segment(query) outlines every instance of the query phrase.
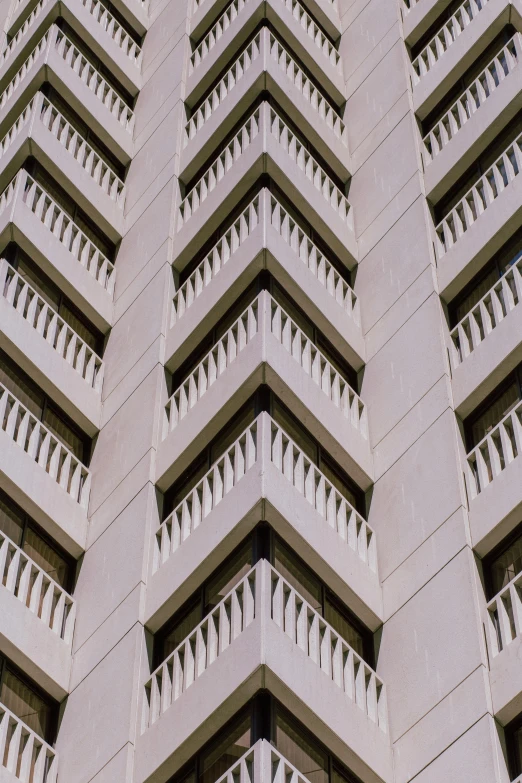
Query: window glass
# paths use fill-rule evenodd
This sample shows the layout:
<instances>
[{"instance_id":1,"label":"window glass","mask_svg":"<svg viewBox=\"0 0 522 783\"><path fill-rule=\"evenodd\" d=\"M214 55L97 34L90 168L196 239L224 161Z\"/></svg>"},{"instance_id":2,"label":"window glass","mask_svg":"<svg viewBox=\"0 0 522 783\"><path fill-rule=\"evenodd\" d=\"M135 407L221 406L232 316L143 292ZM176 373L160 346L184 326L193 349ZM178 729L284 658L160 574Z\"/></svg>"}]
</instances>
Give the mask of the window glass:
<instances>
[{"instance_id":1,"label":"window glass","mask_svg":"<svg viewBox=\"0 0 522 783\"><path fill-rule=\"evenodd\" d=\"M322 588L321 583L315 576L296 555L292 552L276 537L274 551L274 567L307 602L317 611L322 613Z\"/></svg>"},{"instance_id":2,"label":"window glass","mask_svg":"<svg viewBox=\"0 0 522 783\"><path fill-rule=\"evenodd\" d=\"M301 730L291 722L281 710L277 709L275 732L275 743L278 751L312 783L328 783L328 755Z\"/></svg>"},{"instance_id":3,"label":"window glass","mask_svg":"<svg viewBox=\"0 0 522 783\"><path fill-rule=\"evenodd\" d=\"M325 476L337 490L355 509L358 505L357 498L355 494L346 483L337 468L331 463L329 459L323 456L320 467Z\"/></svg>"},{"instance_id":4,"label":"window glass","mask_svg":"<svg viewBox=\"0 0 522 783\"><path fill-rule=\"evenodd\" d=\"M460 322L495 284L498 279L498 273L496 268L488 272L476 286L460 303L456 309L456 323Z\"/></svg>"},{"instance_id":5,"label":"window glass","mask_svg":"<svg viewBox=\"0 0 522 783\"><path fill-rule=\"evenodd\" d=\"M44 395L26 381L23 374L17 371L13 365L0 354L0 382L34 415L39 419L41 419L43 409Z\"/></svg>"},{"instance_id":6,"label":"window glass","mask_svg":"<svg viewBox=\"0 0 522 783\"><path fill-rule=\"evenodd\" d=\"M512 778L518 776L522 771L522 726L519 725L511 734L511 748L512 752L514 769L512 771Z\"/></svg>"},{"instance_id":7,"label":"window glass","mask_svg":"<svg viewBox=\"0 0 522 783\"><path fill-rule=\"evenodd\" d=\"M17 545L19 546L22 540L24 520L23 515L20 513L8 502L0 494L0 530Z\"/></svg>"},{"instance_id":8,"label":"window glass","mask_svg":"<svg viewBox=\"0 0 522 783\"><path fill-rule=\"evenodd\" d=\"M364 649L363 638L361 634L355 627L353 623L339 605L328 596L325 597L324 617L325 619L334 629L352 648L362 658L364 658Z\"/></svg>"},{"instance_id":9,"label":"window glass","mask_svg":"<svg viewBox=\"0 0 522 783\"><path fill-rule=\"evenodd\" d=\"M251 400L234 418L233 420L223 433L213 442L210 452L210 463L211 465L219 459L234 442L248 427L255 419L254 400Z\"/></svg>"},{"instance_id":10,"label":"window glass","mask_svg":"<svg viewBox=\"0 0 522 783\"><path fill-rule=\"evenodd\" d=\"M203 751L200 758L200 770L199 783L215 783L248 749L251 745L251 717L249 712L237 723L221 735L211 747Z\"/></svg>"},{"instance_id":11,"label":"window glass","mask_svg":"<svg viewBox=\"0 0 522 783\"><path fill-rule=\"evenodd\" d=\"M27 281L48 304L56 310L58 309L60 301L60 294L58 290L51 285L38 273L38 269L32 264L28 263L25 259L19 259L16 266L17 271L21 278Z\"/></svg>"},{"instance_id":12,"label":"window glass","mask_svg":"<svg viewBox=\"0 0 522 783\"><path fill-rule=\"evenodd\" d=\"M186 609L175 621L175 622L164 638L161 658L164 660L180 645L201 621L201 602L197 599L186 608Z\"/></svg>"},{"instance_id":13,"label":"window glass","mask_svg":"<svg viewBox=\"0 0 522 783\"><path fill-rule=\"evenodd\" d=\"M80 461L84 462L84 445L83 440L50 406L46 406L43 422L45 425Z\"/></svg>"},{"instance_id":14,"label":"window glass","mask_svg":"<svg viewBox=\"0 0 522 783\"><path fill-rule=\"evenodd\" d=\"M250 538L233 557L226 561L224 565L215 576L214 576L206 583L204 594L205 614L211 611L239 582L248 572L253 567L252 548L252 544Z\"/></svg>"},{"instance_id":15,"label":"window glass","mask_svg":"<svg viewBox=\"0 0 522 783\"><path fill-rule=\"evenodd\" d=\"M313 438L299 425L294 417L274 398L272 405L272 416L274 420L306 455L309 459L317 465L318 461L318 456L316 444Z\"/></svg>"},{"instance_id":16,"label":"window glass","mask_svg":"<svg viewBox=\"0 0 522 783\"><path fill-rule=\"evenodd\" d=\"M51 578L65 589L68 589L70 570L69 565L63 557L52 547L35 531L30 526L26 532L23 547L24 552Z\"/></svg>"},{"instance_id":17,"label":"window glass","mask_svg":"<svg viewBox=\"0 0 522 783\"><path fill-rule=\"evenodd\" d=\"M490 574L492 596L497 594L515 577L522 572L522 534L519 535L509 546L505 551L492 561L489 569Z\"/></svg>"},{"instance_id":18,"label":"window glass","mask_svg":"<svg viewBox=\"0 0 522 783\"><path fill-rule=\"evenodd\" d=\"M513 382L503 391L473 423L471 428L472 444L472 448L476 445L517 405L521 398L520 391L518 383Z\"/></svg>"},{"instance_id":19,"label":"window glass","mask_svg":"<svg viewBox=\"0 0 522 783\"><path fill-rule=\"evenodd\" d=\"M99 353L99 341L95 333L85 324L84 320L79 318L67 304L63 303L59 309L59 314L69 326L94 352Z\"/></svg>"},{"instance_id":20,"label":"window glass","mask_svg":"<svg viewBox=\"0 0 522 783\"><path fill-rule=\"evenodd\" d=\"M49 735L51 706L39 695L6 666L3 672L0 688L0 702L41 737L47 739Z\"/></svg>"}]
</instances>

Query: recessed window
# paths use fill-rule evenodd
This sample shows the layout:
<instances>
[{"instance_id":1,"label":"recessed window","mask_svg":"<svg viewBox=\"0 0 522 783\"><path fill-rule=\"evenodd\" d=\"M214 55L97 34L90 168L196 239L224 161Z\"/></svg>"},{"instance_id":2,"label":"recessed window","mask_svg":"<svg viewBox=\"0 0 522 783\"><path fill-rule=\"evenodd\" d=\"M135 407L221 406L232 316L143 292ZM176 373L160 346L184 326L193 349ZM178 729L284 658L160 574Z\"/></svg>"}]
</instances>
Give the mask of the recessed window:
<instances>
[{"instance_id":1,"label":"recessed window","mask_svg":"<svg viewBox=\"0 0 522 783\"><path fill-rule=\"evenodd\" d=\"M10 711L40 737L50 744L54 742L56 735L58 704L48 696L34 683L28 678L8 659L0 655L0 703Z\"/></svg>"},{"instance_id":2,"label":"recessed window","mask_svg":"<svg viewBox=\"0 0 522 783\"><path fill-rule=\"evenodd\" d=\"M52 579L56 582L65 590L70 593L72 589L75 567L74 560L49 538L27 514L3 492L0 489L0 531L4 534L30 558Z\"/></svg>"},{"instance_id":3,"label":"recessed window","mask_svg":"<svg viewBox=\"0 0 522 783\"><path fill-rule=\"evenodd\" d=\"M158 666L186 639L197 626L240 581L260 559L267 559L279 573L334 629L360 656L373 666L373 635L334 594L306 563L265 523L260 523L238 548L225 560L163 627L154 637L154 665Z\"/></svg>"},{"instance_id":4,"label":"recessed window","mask_svg":"<svg viewBox=\"0 0 522 783\"><path fill-rule=\"evenodd\" d=\"M483 560L483 565L484 575L488 599L493 598L517 576L522 572L522 523L498 546Z\"/></svg>"},{"instance_id":5,"label":"recessed window","mask_svg":"<svg viewBox=\"0 0 522 783\"><path fill-rule=\"evenodd\" d=\"M491 395L465 420L464 425L468 452L472 449L497 426L508 413L516 407L522 399L522 365L519 365Z\"/></svg>"}]
</instances>

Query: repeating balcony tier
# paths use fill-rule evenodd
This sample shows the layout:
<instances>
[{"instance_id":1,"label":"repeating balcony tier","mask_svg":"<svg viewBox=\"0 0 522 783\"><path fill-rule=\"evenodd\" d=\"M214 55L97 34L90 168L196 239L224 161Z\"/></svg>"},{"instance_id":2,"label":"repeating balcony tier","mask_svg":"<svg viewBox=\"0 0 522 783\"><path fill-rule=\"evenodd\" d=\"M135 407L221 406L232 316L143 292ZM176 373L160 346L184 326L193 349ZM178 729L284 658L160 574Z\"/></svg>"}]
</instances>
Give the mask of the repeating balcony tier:
<instances>
[{"instance_id":1,"label":"repeating balcony tier","mask_svg":"<svg viewBox=\"0 0 522 783\"><path fill-rule=\"evenodd\" d=\"M57 783L57 774L58 756L52 748L23 722L0 703L0 780L4 783L19 783L27 781L34 783Z\"/></svg>"},{"instance_id":2,"label":"repeating balcony tier","mask_svg":"<svg viewBox=\"0 0 522 783\"><path fill-rule=\"evenodd\" d=\"M0 189L4 190L28 157L35 156L48 172L105 233L113 242L117 242L123 234L123 206L125 194L125 185L109 166L99 157L85 140L76 132L55 107L42 93L38 91L0 143Z\"/></svg>"},{"instance_id":3,"label":"repeating balcony tier","mask_svg":"<svg viewBox=\"0 0 522 783\"><path fill-rule=\"evenodd\" d=\"M61 701L68 693L71 662L71 645L75 614L75 601L13 542L0 531L0 611L3 621L0 630L0 651L15 659L20 668L57 700Z\"/></svg>"},{"instance_id":4,"label":"repeating balcony tier","mask_svg":"<svg viewBox=\"0 0 522 783\"><path fill-rule=\"evenodd\" d=\"M98 431L101 411L101 389L103 377L103 362L30 285L9 264L5 259L0 259L0 332L2 336L3 348L29 376L34 378L42 389L92 438Z\"/></svg>"},{"instance_id":5,"label":"repeating balcony tier","mask_svg":"<svg viewBox=\"0 0 522 783\"><path fill-rule=\"evenodd\" d=\"M61 441L10 392L0 383L0 472L3 488L59 543L77 558L85 546L87 522L87 509L90 485L90 472Z\"/></svg>"},{"instance_id":6,"label":"repeating balcony tier","mask_svg":"<svg viewBox=\"0 0 522 783\"><path fill-rule=\"evenodd\" d=\"M216 436L225 420L231 420L260 384L267 383L300 420L305 420L311 433L362 489L367 491L373 480L372 456L369 444L366 408L362 401L341 375L268 292L261 292L170 398L165 406L162 437L157 456L157 480L161 487L170 485L178 478L187 464L197 457L201 442L209 442Z\"/></svg>"},{"instance_id":7,"label":"repeating balcony tier","mask_svg":"<svg viewBox=\"0 0 522 783\"><path fill-rule=\"evenodd\" d=\"M438 258L438 276L441 296L448 302L455 297L504 243L520 224L522 201L522 179L519 175L522 163L522 133L509 145L503 153L434 229L434 243Z\"/></svg>"},{"instance_id":8,"label":"repeating balcony tier","mask_svg":"<svg viewBox=\"0 0 522 783\"><path fill-rule=\"evenodd\" d=\"M262 518L269 522L306 562L313 563L318 574L370 629L374 630L382 623L382 599L377 573L375 534L362 517L267 413L263 413L228 449L160 526L154 536L146 609L147 625L155 632L200 582L205 579Z\"/></svg>"},{"instance_id":9,"label":"repeating balcony tier","mask_svg":"<svg viewBox=\"0 0 522 783\"><path fill-rule=\"evenodd\" d=\"M522 510L522 403L519 402L486 436L466 457L466 479L469 502L469 518L473 546L480 556L485 555L511 532L520 521Z\"/></svg>"},{"instance_id":10,"label":"repeating balcony tier","mask_svg":"<svg viewBox=\"0 0 522 783\"><path fill-rule=\"evenodd\" d=\"M62 18L73 28L92 51L132 95L136 95L141 85L141 49L99 0L39 0L28 13L24 14L23 20L4 51L0 53L0 89L3 89L31 52L46 31L58 18Z\"/></svg>"},{"instance_id":11,"label":"repeating balcony tier","mask_svg":"<svg viewBox=\"0 0 522 783\"><path fill-rule=\"evenodd\" d=\"M452 382L455 410L464 419L497 387L499 378L505 378L522 360L522 308L518 306L522 297L522 261L518 260L500 279L452 331L450 347L453 364Z\"/></svg>"},{"instance_id":12,"label":"repeating balcony tier","mask_svg":"<svg viewBox=\"0 0 522 783\"><path fill-rule=\"evenodd\" d=\"M435 203L452 187L515 115L519 108L519 97L522 90L522 70L519 65L522 54L522 37L517 33L499 52L439 121L423 139L425 170L424 180L427 197Z\"/></svg>"},{"instance_id":13,"label":"repeating balcony tier","mask_svg":"<svg viewBox=\"0 0 522 783\"><path fill-rule=\"evenodd\" d=\"M232 130L238 117L242 116L258 95L267 90L295 121L312 145L344 181L348 179L350 170L347 130L339 114L322 93L306 75L275 35L266 26L258 32L200 106L193 112L185 127L180 158L180 176L183 181L190 181L208 158Z\"/></svg>"},{"instance_id":14,"label":"repeating balcony tier","mask_svg":"<svg viewBox=\"0 0 522 783\"><path fill-rule=\"evenodd\" d=\"M522 607L521 602L522 574L518 574L509 584L488 603L485 624L490 666L490 678L493 709L496 718L503 726L516 718L522 709L522 674L520 670L520 658L522 654Z\"/></svg>"},{"instance_id":15,"label":"repeating balcony tier","mask_svg":"<svg viewBox=\"0 0 522 783\"><path fill-rule=\"evenodd\" d=\"M111 7L115 8L137 34L139 36L144 36L149 26L149 18L148 14L149 0L111 0ZM20 28L41 0L16 0L7 19L6 24L6 32L10 37L14 37ZM115 32L119 28L115 28Z\"/></svg>"},{"instance_id":16,"label":"repeating balcony tier","mask_svg":"<svg viewBox=\"0 0 522 783\"><path fill-rule=\"evenodd\" d=\"M190 37L195 41L199 40L205 31L211 28L215 21L220 18L225 10L230 4L230 0L189 0L192 5L192 11L190 23ZM335 42L340 37L342 30L339 15L338 0L306 0L304 4L307 10L315 19L331 39Z\"/></svg>"},{"instance_id":17,"label":"repeating balcony tier","mask_svg":"<svg viewBox=\"0 0 522 783\"><path fill-rule=\"evenodd\" d=\"M224 215L232 211L262 174L269 174L289 197L300 205L305 216L346 266L353 269L357 258L357 249L353 227L353 214L348 201L344 194L269 104L263 102L248 119L181 202L175 216L175 236L173 250L173 263L179 272L219 227Z\"/></svg>"},{"instance_id":18,"label":"repeating balcony tier","mask_svg":"<svg viewBox=\"0 0 522 783\"><path fill-rule=\"evenodd\" d=\"M473 65L477 58L497 36L505 25L509 23L522 30L522 20L517 8L505 0L465 0L452 17L445 23L412 64L413 98L414 108L418 117L423 119L431 112L466 70Z\"/></svg>"},{"instance_id":19,"label":"repeating balcony tier","mask_svg":"<svg viewBox=\"0 0 522 783\"><path fill-rule=\"evenodd\" d=\"M342 105L345 100L345 86L341 58L331 39L327 37L298 0L233 0L202 39L195 39L196 45L189 59L185 102L190 109L198 103L264 19L272 26L305 66L335 104Z\"/></svg>"},{"instance_id":20,"label":"repeating balcony tier","mask_svg":"<svg viewBox=\"0 0 522 783\"><path fill-rule=\"evenodd\" d=\"M187 359L192 346L199 343L218 322L233 301L243 292L264 267L271 272L329 340L358 372L364 364L364 344L361 328L359 304L355 294L338 272L269 191L262 188L184 283L174 292L170 317L170 327L166 341L165 362L170 371Z\"/></svg>"},{"instance_id":21,"label":"repeating balcony tier","mask_svg":"<svg viewBox=\"0 0 522 783\"><path fill-rule=\"evenodd\" d=\"M50 82L78 114L83 117L87 114L89 126L107 147L126 165L130 160L133 146L132 133L134 122L134 114L132 110L57 26L52 24L0 94L0 132L5 135L44 82Z\"/></svg>"},{"instance_id":22,"label":"repeating balcony tier","mask_svg":"<svg viewBox=\"0 0 522 783\"><path fill-rule=\"evenodd\" d=\"M303 775L267 740L259 740L223 775L218 779L217 783L258 783L279 783L284 780L290 783L309 783L308 779Z\"/></svg>"},{"instance_id":23,"label":"repeating balcony tier","mask_svg":"<svg viewBox=\"0 0 522 783\"><path fill-rule=\"evenodd\" d=\"M45 191L25 170L21 170L0 197L0 249L3 250L10 241L16 241L58 286L101 331L106 332L112 323L112 299L115 275L113 265Z\"/></svg>"},{"instance_id":24,"label":"repeating balcony tier","mask_svg":"<svg viewBox=\"0 0 522 783\"><path fill-rule=\"evenodd\" d=\"M267 561L260 561L155 672L145 684L142 711L142 733L136 744L136 780L142 782L165 778L181 766L209 731L221 724L260 687L274 688L281 701L293 712L298 712L305 723L313 717L314 732L364 781L374 783L393 780L384 687L377 675Z\"/></svg>"}]
</instances>

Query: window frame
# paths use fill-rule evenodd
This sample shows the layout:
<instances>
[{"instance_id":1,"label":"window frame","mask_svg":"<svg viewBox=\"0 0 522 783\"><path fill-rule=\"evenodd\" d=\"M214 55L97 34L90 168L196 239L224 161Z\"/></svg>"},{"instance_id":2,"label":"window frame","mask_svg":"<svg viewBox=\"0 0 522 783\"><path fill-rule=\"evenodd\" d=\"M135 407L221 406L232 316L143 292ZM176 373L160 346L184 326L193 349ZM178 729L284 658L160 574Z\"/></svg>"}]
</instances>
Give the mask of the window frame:
<instances>
[{"instance_id":1,"label":"window frame","mask_svg":"<svg viewBox=\"0 0 522 783\"><path fill-rule=\"evenodd\" d=\"M474 444L472 430L477 421L487 412L510 386L514 383L518 386L519 396L522 401L522 362L510 372L484 400L464 419L463 424L466 449L468 454L477 446L480 441Z\"/></svg>"},{"instance_id":2,"label":"window frame","mask_svg":"<svg viewBox=\"0 0 522 783\"><path fill-rule=\"evenodd\" d=\"M493 593L492 580L492 574L491 570L494 562L507 551L517 539L522 539L522 520L507 536L486 555L482 559L482 568L487 601L492 600L498 593Z\"/></svg>"},{"instance_id":3,"label":"window frame","mask_svg":"<svg viewBox=\"0 0 522 783\"><path fill-rule=\"evenodd\" d=\"M6 670L8 670L24 685L33 692L50 707L50 716L47 736L41 737L47 744L53 746L56 740L57 736L59 713L59 703L42 689L37 683L17 666L4 654L0 652L0 692Z\"/></svg>"}]
</instances>

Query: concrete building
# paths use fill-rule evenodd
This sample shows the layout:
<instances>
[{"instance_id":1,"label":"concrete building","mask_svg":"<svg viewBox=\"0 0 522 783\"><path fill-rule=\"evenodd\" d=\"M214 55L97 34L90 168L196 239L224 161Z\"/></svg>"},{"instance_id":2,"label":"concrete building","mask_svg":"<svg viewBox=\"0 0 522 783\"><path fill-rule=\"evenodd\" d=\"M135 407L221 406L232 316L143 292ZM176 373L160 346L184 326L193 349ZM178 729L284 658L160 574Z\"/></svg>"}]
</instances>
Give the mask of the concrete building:
<instances>
[{"instance_id":1,"label":"concrete building","mask_svg":"<svg viewBox=\"0 0 522 783\"><path fill-rule=\"evenodd\" d=\"M514 0L1 0L3 39L0 54L0 783L521 783L522 772L522 6Z\"/></svg>"}]
</instances>

